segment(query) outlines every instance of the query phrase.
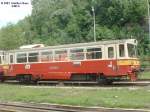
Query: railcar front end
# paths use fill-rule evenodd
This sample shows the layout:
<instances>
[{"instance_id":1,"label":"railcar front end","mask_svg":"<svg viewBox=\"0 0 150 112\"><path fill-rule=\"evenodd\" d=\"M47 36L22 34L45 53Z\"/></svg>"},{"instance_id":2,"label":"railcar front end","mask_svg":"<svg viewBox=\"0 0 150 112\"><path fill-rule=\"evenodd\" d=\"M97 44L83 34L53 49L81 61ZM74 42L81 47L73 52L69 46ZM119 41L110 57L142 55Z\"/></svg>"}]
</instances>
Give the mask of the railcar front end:
<instances>
[{"instance_id":1,"label":"railcar front end","mask_svg":"<svg viewBox=\"0 0 150 112\"><path fill-rule=\"evenodd\" d=\"M137 42L135 39L134 41L130 41L126 43L126 52L125 52L127 56L126 58L122 59L118 59L117 61L118 69L119 67L118 72L121 74L125 74L129 77L131 81L136 81L138 77L138 73L140 72L140 62L137 56ZM120 48L120 52L118 53L121 53L122 52Z\"/></svg>"}]
</instances>

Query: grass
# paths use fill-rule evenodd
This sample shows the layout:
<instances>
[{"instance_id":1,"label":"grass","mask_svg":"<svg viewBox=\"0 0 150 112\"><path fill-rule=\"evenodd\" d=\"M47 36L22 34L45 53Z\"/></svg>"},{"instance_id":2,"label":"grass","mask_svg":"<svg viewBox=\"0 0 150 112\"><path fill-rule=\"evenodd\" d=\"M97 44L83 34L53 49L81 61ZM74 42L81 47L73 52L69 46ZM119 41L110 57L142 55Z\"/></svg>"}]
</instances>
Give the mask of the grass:
<instances>
[{"instance_id":1,"label":"grass","mask_svg":"<svg viewBox=\"0 0 150 112\"><path fill-rule=\"evenodd\" d=\"M119 88L105 89L88 89L72 88L68 89L64 88L37 88L25 87L22 85L11 85L1 84L0 87L0 101L11 101L26 102L45 103L53 103L62 104L84 106L97 106L112 107L131 108L146 108L150 109L150 88L145 88L131 89L125 88L117 89Z\"/></svg>"},{"instance_id":2,"label":"grass","mask_svg":"<svg viewBox=\"0 0 150 112\"><path fill-rule=\"evenodd\" d=\"M143 72L139 75L139 79L150 79L150 71L148 72Z\"/></svg>"}]
</instances>

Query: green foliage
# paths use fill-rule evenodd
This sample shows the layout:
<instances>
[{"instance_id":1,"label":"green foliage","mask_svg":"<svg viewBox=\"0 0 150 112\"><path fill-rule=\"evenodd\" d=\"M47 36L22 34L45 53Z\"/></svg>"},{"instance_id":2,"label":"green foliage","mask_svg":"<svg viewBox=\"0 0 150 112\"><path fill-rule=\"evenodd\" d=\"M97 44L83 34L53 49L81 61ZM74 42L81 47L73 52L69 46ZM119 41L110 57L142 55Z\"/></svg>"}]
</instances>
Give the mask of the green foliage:
<instances>
[{"instance_id":1,"label":"green foliage","mask_svg":"<svg viewBox=\"0 0 150 112\"><path fill-rule=\"evenodd\" d=\"M13 49L23 44L24 42L24 38L23 33L19 26L18 25L14 25L10 24L6 27L1 29L0 32L0 48L5 50L12 49Z\"/></svg>"},{"instance_id":2,"label":"green foliage","mask_svg":"<svg viewBox=\"0 0 150 112\"><path fill-rule=\"evenodd\" d=\"M135 38L140 42L138 48L140 55L148 55L150 52L150 47L148 47L148 35L147 12L147 4L146 0L32 0L33 9L32 11L32 15L19 22L15 25L9 25L4 28L0 29L0 49L13 49L23 44L42 43L49 45L54 45L70 43L84 42L88 42L93 41L93 13L90 7L94 6L96 19L96 37L98 41L103 40L131 38ZM10 41L10 37L11 39L13 41Z\"/></svg>"}]
</instances>

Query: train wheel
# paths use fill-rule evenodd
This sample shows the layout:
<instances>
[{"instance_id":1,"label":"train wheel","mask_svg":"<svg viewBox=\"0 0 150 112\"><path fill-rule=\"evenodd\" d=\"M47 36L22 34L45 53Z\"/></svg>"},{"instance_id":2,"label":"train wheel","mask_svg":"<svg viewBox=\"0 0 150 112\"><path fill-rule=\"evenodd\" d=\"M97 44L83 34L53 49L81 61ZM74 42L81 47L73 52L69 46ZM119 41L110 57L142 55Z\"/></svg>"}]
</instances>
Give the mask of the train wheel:
<instances>
[{"instance_id":1,"label":"train wheel","mask_svg":"<svg viewBox=\"0 0 150 112\"><path fill-rule=\"evenodd\" d=\"M16 77L16 81L17 79L20 83L27 84L31 83L32 79L32 75L17 75Z\"/></svg>"},{"instance_id":2,"label":"train wheel","mask_svg":"<svg viewBox=\"0 0 150 112\"><path fill-rule=\"evenodd\" d=\"M113 80L109 79L108 78L105 82L106 85L111 85L113 82Z\"/></svg>"},{"instance_id":3,"label":"train wheel","mask_svg":"<svg viewBox=\"0 0 150 112\"><path fill-rule=\"evenodd\" d=\"M98 84L103 85L110 85L114 82L112 81L114 80L108 79L103 75L99 75L97 78L97 80Z\"/></svg>"},{"instance_id":4,"label":"train wheel","mask_svg":"<svg viewBox=\"0 0 150 112\"><path fill-rule=\"evenodd\" d=\"M36 80L32 80L31 83L34 84L38 84L38 79L34 79Z\"/></svg>"},{"instance_id":5,"label":"train wheel","mask_svg":"<svg viewBox=\"0 0 150 112\"><path fill-rule=\"evenodd\" d=\"M100 85L110 85L114 82L112 80L104 79L98 82Z\"/></svg>"}]
</instances>

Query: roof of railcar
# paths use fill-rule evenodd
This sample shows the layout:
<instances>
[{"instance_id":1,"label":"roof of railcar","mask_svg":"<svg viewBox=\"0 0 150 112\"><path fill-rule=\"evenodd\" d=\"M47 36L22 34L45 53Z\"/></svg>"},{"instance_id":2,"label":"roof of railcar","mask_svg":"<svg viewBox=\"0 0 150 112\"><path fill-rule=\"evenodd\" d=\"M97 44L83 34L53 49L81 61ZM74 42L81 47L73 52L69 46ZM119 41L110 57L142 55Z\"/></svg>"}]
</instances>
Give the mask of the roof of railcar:
<instances>
[{"instance_id":1,"label":"roof of railcar","mask_svg":"<svg viewBox=\"0 0 150 112\"><path fill-rule=\"evenodd\" d=\"M105 45L111 44L122 43L129 42L130 44L130 42L134 43L135 41L135 39L123 39L121 40L116 40L102 41L93 42L83 43L68 44L54 46L50 46L38 48L24 49L18 49L8 51L10 52L18 52L33 51L43 50L50 49L61 49L65 48L63 49L68 48L74 48L81 47L90 46Z\"/></svg>"}]
</instances>

